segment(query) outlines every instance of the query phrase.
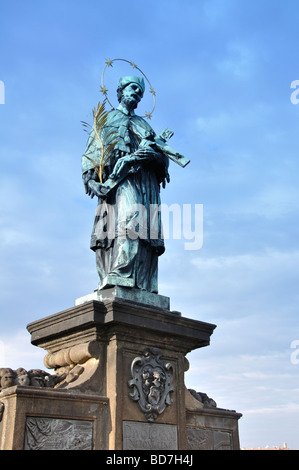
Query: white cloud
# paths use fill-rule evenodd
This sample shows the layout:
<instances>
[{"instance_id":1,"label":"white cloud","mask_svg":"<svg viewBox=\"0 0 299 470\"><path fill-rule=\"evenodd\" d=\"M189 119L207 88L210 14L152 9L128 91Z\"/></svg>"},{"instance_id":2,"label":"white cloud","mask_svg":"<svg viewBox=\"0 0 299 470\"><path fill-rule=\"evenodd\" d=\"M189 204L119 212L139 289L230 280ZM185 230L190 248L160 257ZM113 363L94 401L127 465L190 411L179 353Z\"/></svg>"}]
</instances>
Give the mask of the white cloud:
<instances>
[{"instance_id":1,"label":"white cloud","mask_svg":"<svg viewBox=\"0 0 299 470\"><path fill-rule=\"evenodd\" d=\"M43 359L46 355L46 351L32 345L30 341L30 334L25 331L17 331L13 333L0 336L0 367L10 368L15 370L20 367L22 367L28 370L35 368L46 370L43 364Z\"/></svg>"},{"instance_id":2,"label":"white cloud","mask_svg":"<svg viewBox=\"0 0 299 470\"><path fill-rule=\"evenodd\" d=\"M240 254L228 254L224 256L209 256L204 249L194 255L186 252L174 249L175 241L167 247L167 256L160 263L160 281L161 293L171 296L171 308L181 311L183 315L213 323L220 323L223 332L224 321L228 328L241 328L240 322L247 321L244 325L246 335L251 335L255 343L263 341L265 345L281 338L284 332L284 341L289 342L294 339L286 336L294 324L298 309L298 276L299 250L294 250L287 252L267 249L263 251ZM281 333L277 336L267 337L267 331L273 335L279 328ZM239 338L235 337L233 342L241 347ZM283 317L289 322L282 322ZM263 331L266 337L262 340ZM290 347L288 342L284 347ZM241 349L243 354L248 352ZM256 329L258 323L261 327Z\"/></svg>"},{"instance_id":3,"label":"white cloud","mask_svg":"<svg viewBox=\"0 0 299 470\"><path fill-rule=\"evenodd\" d=\"M299 412L299 404L293 403L288 403L283 405L270 407L260 408L245 410L244 409L244 414L252 415L252 414L256 415L257 414L265 415L269 414L273 415L277 414L296 413L298 416Z\"/></svg>"},{"instance_id":4,"label":"white cloud","mask_svg":"<svg viewBox=\"0 0 299 470\"><path fill-rule=\"evenodd\" d=\"M298 275L299 251L286 252L271 250L265 250L264 252L258 253L248 253L237 255L204 258L199 256L191 260L191 264L195 266L198 272L199 277L203 286L202 290L205 299L219 299L228 303L232 306L236 300L239 302L246 299L245 310L248 313L248 304L263 311L263 315L265 315L265 308L268 314L272 308L275 312L283 306L285 310L291 306L290 302L294 301L293 308L295 307L297 298L297 291L295 287L298 281Z\"/></svg>"}]
</instances>

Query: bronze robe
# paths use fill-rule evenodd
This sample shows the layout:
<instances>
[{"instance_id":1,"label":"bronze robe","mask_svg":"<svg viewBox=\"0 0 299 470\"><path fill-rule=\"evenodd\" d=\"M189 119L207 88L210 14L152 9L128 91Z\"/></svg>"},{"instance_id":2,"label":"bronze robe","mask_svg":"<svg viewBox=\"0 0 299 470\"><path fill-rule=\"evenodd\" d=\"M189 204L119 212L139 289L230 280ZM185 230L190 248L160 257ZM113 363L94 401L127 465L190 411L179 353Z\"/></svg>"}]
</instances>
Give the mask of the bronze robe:
<instances>
[{"instance_id":1,"label":"bronze robe","mask_svg":"<svg viewBox=\"0 0 299 470\"><path fill-rule=\"evenodd\" d=\"M104 168L103 177L103 183L112 175L116 178L123 172L125 176L109 194L105 201L99 199L91 237L90 248L96 252L96 261L98 274L100 279L99 288L103 289L117 285L129 287L136 287L151 292L158 293L158 257L165 251L162 229L160 207L160 184L166 178L168 167L168 159L161 154L157 154L148 158L137 159L122 169L120 163L124 157L131 155L137 150L142 140L141 136L145 136L154 132L150 125L142 118L133 113L129 114L121 105L116 109L108 113L107 125L103 132L107 134L112 131L117 133L118 141L109 160ZM99 163L100 153L100 145L92 130L82 160L83 181L86 185L90 178L98 180L92 163L86 156Z\"/></svg>"}]
</instances>

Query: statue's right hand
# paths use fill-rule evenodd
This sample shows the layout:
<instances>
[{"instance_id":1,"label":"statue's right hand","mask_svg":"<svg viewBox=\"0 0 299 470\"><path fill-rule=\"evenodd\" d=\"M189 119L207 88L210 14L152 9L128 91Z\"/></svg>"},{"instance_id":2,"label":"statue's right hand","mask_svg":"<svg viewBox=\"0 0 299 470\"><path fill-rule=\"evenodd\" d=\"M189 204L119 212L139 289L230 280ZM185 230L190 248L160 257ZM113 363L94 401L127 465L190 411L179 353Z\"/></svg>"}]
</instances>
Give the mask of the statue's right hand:
<instances>
[{"instance_id":1,"label":"statue's right hand","mask_svg":"<svg viewBox=\"0 0 299 470\"><path fill-rule=\"evenodd\" d=\"M91 197L92 199L95 195L96 196L104 200L104 198L105 200L110 189L99 183L93 180L89 180L88 183L87 188L88 186L88 193Z\"/></svg>"},{"instance_id":2,"label":"statue's right hand","mask_svg":"<svg viewBox=\"0 0 299 470\"><path fill-rule=\"evenodd\" d=\"M136 159L143 159L141 160L154 158L160 155L158 154L160 153L155 152L157 151L149 145L150 146L144 147L140 147L131 155Z\"/></svg>"}]
</instances>

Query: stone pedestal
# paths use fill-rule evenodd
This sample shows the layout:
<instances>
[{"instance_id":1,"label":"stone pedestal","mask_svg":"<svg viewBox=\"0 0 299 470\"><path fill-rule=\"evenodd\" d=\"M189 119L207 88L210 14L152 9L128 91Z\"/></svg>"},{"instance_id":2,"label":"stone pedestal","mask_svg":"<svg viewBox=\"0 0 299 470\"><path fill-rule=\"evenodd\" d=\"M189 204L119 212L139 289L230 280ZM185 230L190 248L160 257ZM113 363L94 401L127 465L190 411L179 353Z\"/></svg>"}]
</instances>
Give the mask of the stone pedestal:
<instances>
[{"instance_id":1,"label":"stone pedestal","mask_svg":"<svg viewBox=\"0 0 299 470\"><path fill-rule=\"evenodd\" d=\"M184 373L189 367L185 355L195 349L208 346L215 325L185 318L177 312L170 312L167 298L157 296L154 302L146 294L136 300L127 289L108 292L100 299L97 292L76 301L74 307L32 323L28 325L32 344L45 349L47 353L43 362L47 368L54 369L57 382L53 389L25 387L11 387L2 391L0 398L5 407L0 428L2 439L2 448L17 448L37 445L32 437L28 445L28 433L38 437L40 428L50 429L53 425L61 429L73 423L70 437L71 445L76 445L76 432L85 436L84 444L86 448L116 450L128 449L143 450L182 450L200 448L238 448L238 420L241 415L214 407L213 411L198 395L197 399L185 388ZM17 442L13 439L8 442L3 433L8 419L12 419L19 405L22 411L16 420L21 422ZM55 438L49 446L59 445ZM207 440L203 432L210 433Z\"/></svg>"}]
</instances>

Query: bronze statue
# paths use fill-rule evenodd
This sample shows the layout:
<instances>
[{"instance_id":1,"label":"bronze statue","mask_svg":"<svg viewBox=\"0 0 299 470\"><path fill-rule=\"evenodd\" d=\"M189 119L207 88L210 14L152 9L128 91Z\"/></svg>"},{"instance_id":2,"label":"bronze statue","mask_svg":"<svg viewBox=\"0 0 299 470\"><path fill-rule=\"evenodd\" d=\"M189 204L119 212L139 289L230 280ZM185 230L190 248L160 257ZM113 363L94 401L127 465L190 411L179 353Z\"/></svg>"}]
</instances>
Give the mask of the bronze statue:
<instances>
[{"instance_id":1,"label":"bronze statue","mask_svg":"<svg viewBox=\"0 0 299 470\"><path fill-rule=\"evenodd\" d=\"M147 122L141 117L136 115L135 111L144 94L145 87L144 78L135 76L127 76L120 79L117 91L119 106L105 114L103 106L98 107L97 119L90 133L86 149L82 158L83 181L88 195L98 197L98 204L91 237L91 249L95 251L97 269L100 280L99 289L116 286L133 287L154 293L158 293L158 257L163 254L165 249L162 231L160 207L160 187L170 180L168 171L169 157L184 167L189 162L165 143L172 134L167 128L158 137Z\"/></svg>"}]
</instances>

